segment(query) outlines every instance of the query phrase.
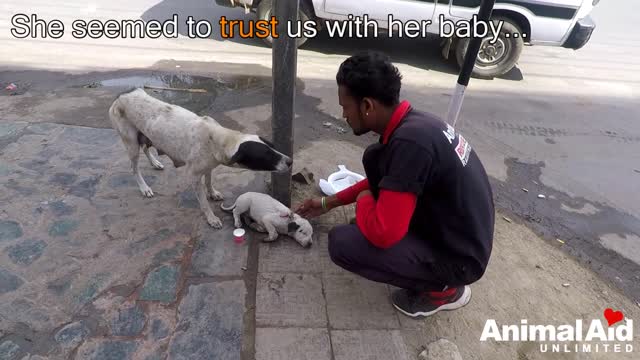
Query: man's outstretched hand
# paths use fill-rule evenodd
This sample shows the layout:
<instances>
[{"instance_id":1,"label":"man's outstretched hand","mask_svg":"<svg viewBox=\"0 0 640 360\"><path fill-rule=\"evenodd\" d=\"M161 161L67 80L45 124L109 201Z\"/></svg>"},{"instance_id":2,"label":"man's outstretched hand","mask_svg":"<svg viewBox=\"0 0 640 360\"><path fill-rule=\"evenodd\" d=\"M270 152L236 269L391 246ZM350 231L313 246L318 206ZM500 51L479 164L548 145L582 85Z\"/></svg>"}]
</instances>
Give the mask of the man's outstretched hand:
<instances>
[{"instance_id":1,"label":"man's outstretched hand","mask_svg":"<svg viewBox=\"0 0 640 360\"><path fill-rule=\"evenodd\" d=\"M294 211L299 215L307 219L319 216L324 214L330 210L322 208L322 202L321 198L316 198L314 199L307 199Z\"/></svg>"}]
</instances>

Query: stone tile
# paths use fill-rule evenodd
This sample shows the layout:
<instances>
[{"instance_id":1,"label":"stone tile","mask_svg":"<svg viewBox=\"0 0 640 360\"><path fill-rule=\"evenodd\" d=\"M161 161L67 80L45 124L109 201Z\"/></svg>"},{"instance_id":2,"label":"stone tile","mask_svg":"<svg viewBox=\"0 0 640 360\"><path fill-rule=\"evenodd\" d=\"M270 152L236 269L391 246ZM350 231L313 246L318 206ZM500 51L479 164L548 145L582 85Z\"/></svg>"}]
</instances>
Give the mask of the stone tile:
<instances>
[{"instance_id":1,"label":"stone tile","mask_svg":"<svg viewBox=\"0 0 640 360\"><path fill-rule=\"evenodd\" d=\"M81 321L72 323L64 327L56 333L54 337L55 341L59 344L64 348L73 348L81 344L90 334L90 330L85 326L84 322Z\"/></svg>"},{"instance_id":2,"label":"stone tile","mask_svg":"<svg viewBox=\"0 0 640 360\"><path fill-rule=\"evenodd\" d=\"M331 259L328 250L328 228L314 229L314 244L309 248L304 248L290 238L285 241L279 241L272 243L261 243L260 247L259 268L259 272L281 272L304 273L321 273L342 274L347 272L335 264Z\"/></svg>"},{"instance_id":3,"label":"stone tile","mask_svg":"<svg viewBox=\"0 0 640 360\"><path fill-rule=\"evenodd\" d=\"M19 345L18 345L13 342L9 340L6 341L1 343L0 344L0 359L4 360L5 359L14 359L20 348Z\"/></svg>"},{"instance_id":4,"label":"stone tile","mask_svg":"<svg viewBox=\"0 0 640 360\"><path fill-rule=\"evenodd\" d=\"M76 183L70 187L69 194L76 196L81 198L90 199L94 197L96 193L98 185L100 181L100 176L91 176Z\"/></svg>"},{"instance_id":5,"label":"stone tile","mask_svg":"<svg viewBox=\"0 0 640 360\"><path fill-rule=\"evenodd\" d=\"M326 294L329 322L332 329L395 329L400 328L398 317L390 301L388 288L386 284L378 283L348 273L339 275L329 274L324 274L323 279Z\"/></svg>"},{"instance_id":6,"label":"stone tile","mask_svg":"<svg viewBox=\"0 0 640 360\"><path fill-rule=\"evenodd\" d=\"M31 329L38 331L43 331L43 330L57 325L55 321L56 315L56 311L50 307L39 302L37 298L33 296L26 297L19 297L11 301L1 301L2 307L0 317L8 318L11 322L28 324Z\"/></svg>"},{"instance_id":7,"label":"stone tile","mask_svg":"<svg viewBox=\"0 0 640 360\"><path fill-rule=\"evenodd\" d=\"M327 228L319 235L320 243L324 243L322 252L320 256L322 263L322 274L347 275L351 273L342 268L333 262L330 256L328 246L329 246L328 233L331 228Z\"/></svg>"},{"instance_id":8,"label":"stone tile","mask_svg":"<svg viewBox=\"0 0 640 360\"><path fill-rule=\"evenodd\" d=\"M8 138L16 135L22 131L22 130L29 125L27 122L4 122L0 124L0 139L4 138Z\"/></svg>"},{"instance_id":9,"label":"stone tile","mask_svg":"<svg viewBox=\"0 0 640 360\"><path fill-rule=\"evenodd\" d=\"M66 236L77 229L80 224L80 222L76 220L58 220L51 225L49 229L49 235L53 237Z\"/></svg>"},{"instance_id":10,"label":"stone tile","mask_svg":"<svg viewBox=\"0 0 640 360\"><path fill-rule=\"evenodd\" d=\"M163 319L154 319L151 323L151 338L154 340L158 340L166 338L170 334L170 330L166 324L161 320Z\"/></svg>"},{"instance_id":11,"label":"stone tile","mask_svg":"<svg viewBox=\"0 0 640 360\"><path fill-rule=\"evenodd\" d=\"M137 305L119 310L111 320L110 326L112 335L119 336L138 336L142 331L146 322L146 315L143 309L138 305Z\"/></svg>"},{"instance_id":12,"label":"stone tile","mask_svg":"<svg viewBox=\"0 0 640 360\"><path fill-rule=\"evenodd\" d=\"M74 298L77 304L86 304L94 300L94 299L106 286L110 278L110 274L106 273L99 273L92 276L87 282L84 286L79 289L79 293L75 294Z\"/></svg>"},{"instance_id":13,"label":"stone tile","mask_svg":"<svg viewBox=\"0 0 640 360\"><path fill-rule=\"evenodd\" d=\"M76 359L93 360L109 360L113 359L126 360L133 359L133 355L139 346L139 342L133 341L105 340L95 340L84 343L78 350Z\"/></svg>"},{"instance_id":14,"label":"stone tile","mask_svg":"<svg viewBox=\"0 0 640 360\"><path fill-rule=\"evenodd\" d=\"M441 339L431 343L427 347L426 352L427 356L425 360L462 360L462 357L456 344L446 339Z\"/></svg>"},{"instance_id":15,"label":"stone tile","mask_svg":"<svg viewBox=\"0 0 640 360\"><path fill-rule=\"evenodd\" d=\"M245 311L245 303L246 289L243 281L228 281L226 282L201 284L190 286L187 293L178 308L178 322L175 333L169 345L169 360L200 359L239 360L242 348L243 326L243 319Z\"/></svg>"},{"instance_id":16,"label":"stone tile","mask_svg":"<svg viewBox=\"0 0 640 360\"><path fill-rule=\"evenodd\" d=\"M48 181L49 183L66 187L72 184L76 181L78 176L76 174L66 173L55 173L50 177Z\"/></svg>"},{"instance_id":17,"label":"stone tile","mask_svg":"<svg viewBox=\"0 0 640 360\"><path fill-rule=\"evenodd\" d=\"M23 280L7 270L0 268L0 295L13 291L17 290L19 288L24 284Z\"/></svg>"},{"instance_id":18,"label":"stone tile","mask_svg":"<svg viewBox=\"0 0 640 360\"><path fill-rule=\"evenodd\" d=\"M144 360L161 360L165 359L165 355L159 350L156 351L156 352L144 358Z\"/></svg>"},{"instance_id":19,"label":"stone tile","mask_svg":"<svg viewBox=\"0 0 640 360\"><path fill-rule=\"evenodd\" d=\"M317 360L331 360L331 347L328 330L324 329L284 328L256 328L255 360L261 360L302 359Z\"/></svg>"},{"instance_id":20,"label":"stone tile","mask_svg":"<svg viewBox=\"0 0 640 360\"><path fill-rule=\"evenodd\" d=\"M77 210L77 206L72 205L68 205L64 200L58 200L56 201L51 202L47 205L49 205L50 210L54 216L58 217L71 215Z\"/></svg>"},{"instance_id":21,"label":"stone tile","mask_svg":"<svg viewBox=\"0 0 640 360\"><path fill-rule=\"evenodd\" d=\"M86 145L90 145L99 148L107 147L119 141L119 137L116 132L110 129L104 129L73 126L66 126L58 141L66 145L69 142Z\"/></svg>"},{"instance_id":22,"label":"stone tile","mask_svg":"<svg viewBox=\"0 0 640 360\"><path fill-rule=\"evenodd\" d=\"M311 220L312 225L317 226L315 225L322 226L331 226L341 224L346 224L347 220L343 206L332 210L325 214Z\"/></svg>"},{"instance_id":23,"label":"stone tile","mask_svg":"<svg viewBox=\"0 0 640 360\"><path fill-rule=\"evenodd\" d=\"M177 283L179 279L179 269L177 265L163 265L153 270L147 277L140 295L139 299L147 301L159 301L165 303L170 303L176 300L177 288Z\"/></svg>"},{"instance_id":24,"label":"stone tile","mask_svg":"<svg viewBox=\"0 0 640 360\"><path fill-rule=\"evenodd\" d=\"M179 243L173 247L169 249L164 249L159 251L154 255L153 260L153 265L159 265L165 262L173 261L178 259L182 257L184 245Z\"/></svg>"},{"instance_id":25,"label":"stone tile","mask_svg":"<svg viewBox=\"0 0 640 360\"><path fill-rule=\"evenodd\" d=\"M30 265L39 258L43 253L48 244L40 240L28 239L9 247L5 250L12 262L18 265Z\"/></svg>"},{"instance_id":26,"label":"stone tile","mask_svg":"<svg viewBox=\"0 0 640 360\"><path fill-rule=\"evenodd\" d=\"M399 330L335 330L331 332L331 337L335 360L410 360L406 346Z\"/></svg>"},{"instance_id":27,"label":"stone tile","mask_svg":"<svg viewBox=\"0 0 640 360\"><path fill-rule=\"evenodd\" d=\"M311 327L326 327L327 323L325 309L325 303L322 291L322 281L318 275L304 274L260 273L257 280L256 311L256 320L257 326L288 326Z\"/></svg>"},{"instance_id":28,"label":"stone tile","mask_svg":"<svg viewBox=\"0 0 640 360\"><path fill-rule=\"evenodd\" d=\"M127 253L127 255L132 256L139 254L144 251L157 245L177 235L175 233L173 230L166 228L162 228L133 242L129 246Z\"/></svg>"},{"instance_id":29,"label":"stone tile","mask_svg":"<svg viewBox=\"0 0 640 360\"><path fill-rule=\"evenodd\" d=\"M0 220L0 241L11 240L21 237L23 235L23 231L21 226L18 222L11 220Z\"/></svg>"},{"instance_id":30,"label":"stone tile","mask_svg":"<svg viewBox=\"0 0 640 360\"><path fill-rule=\"evenodd\" d=\"M192 265L191 270L195 275L218 276L242 276L244 272L241 268L246 266L247 260L249 243L256 240L248 231L244 243L240 244L235 243L233 236L234 227L230 216L221 217L223 224L223 229L214 229L208 226L204 228L196 243L192 257Z\"/></svg>"},{"instance_id":31,"label":"stone tile","mask_svg":"<svg viewBox=\"0 0 640 360\"><path fill-rule=\"evenodd\" d=\"M285 272L308 273L321 273L325 263L325 257L328 257L327 246L327 239L326 234L320 233L314 233L314 237L312 246L308 248L304 248L292 239L288 237L281 236L276 242L264 242L260 243L259 272Z\"/></svg>"},{"instance_id":32,"label":"stone tile","mask_svg":"<svg viewBox=\"0 0 640 360\"><path fill-rule=\"evenodd\" d=\"M108 178L107 183L108 186L113 189L128 188L137 188L137 182L130 172L114 173ZM143 173L143 178L148 185L153 188L153 187L157 182L158 178L154 175L144 175Z\"/></svg>"}]
</instances>

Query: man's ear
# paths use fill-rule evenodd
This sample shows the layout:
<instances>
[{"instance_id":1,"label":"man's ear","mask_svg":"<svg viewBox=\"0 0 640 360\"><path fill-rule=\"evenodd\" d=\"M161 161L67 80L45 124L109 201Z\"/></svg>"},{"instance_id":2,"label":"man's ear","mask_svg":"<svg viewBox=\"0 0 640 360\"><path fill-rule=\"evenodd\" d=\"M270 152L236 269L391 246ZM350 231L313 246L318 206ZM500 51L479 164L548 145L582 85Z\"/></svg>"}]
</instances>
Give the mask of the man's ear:
<instances>
[{"instance_id":1,"label":"man's ear","mask_svg":"<svg viewBox=\"0 0 640 360\"><path fill-rule=\"evenodd\" d=\"M362 99L361 104L361 110L363 115L373 112L375 107L375 102L370 98L366 97Z\"/></svg>"},{"instance_id":2,"label":"man's ear","mask_svg":"<svg viewBox=\"0 0 640 360\"><path fill-rule=\"evenodd\" d=\"M288 232L295 232L299 227L300 229L300 224L299 226L296 222L289 222L288 225Z\"/></svg>"}]
</instances>

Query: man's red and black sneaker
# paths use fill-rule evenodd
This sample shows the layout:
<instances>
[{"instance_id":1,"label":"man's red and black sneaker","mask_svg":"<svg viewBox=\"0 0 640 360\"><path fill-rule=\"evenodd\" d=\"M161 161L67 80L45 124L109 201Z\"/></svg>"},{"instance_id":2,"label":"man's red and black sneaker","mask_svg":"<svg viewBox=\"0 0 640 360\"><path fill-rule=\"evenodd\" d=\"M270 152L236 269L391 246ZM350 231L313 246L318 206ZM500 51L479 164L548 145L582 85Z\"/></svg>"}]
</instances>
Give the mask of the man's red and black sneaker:
<instances>
[{"instance_id":1,"label":"man's red and black sneaker","mask_svg":"<svg viewBox=\"0 0 640 360\"><path fill-rule=\"evenodd\" d=\"M460 308L466 305L471 300L471 290L469 286L449 289L441 292L417 292L413 290L404 289L396 290L392 295L393 306L406 315L411 317L430 316L442 310L452 310Z\"/></svg>"}]
</instances>

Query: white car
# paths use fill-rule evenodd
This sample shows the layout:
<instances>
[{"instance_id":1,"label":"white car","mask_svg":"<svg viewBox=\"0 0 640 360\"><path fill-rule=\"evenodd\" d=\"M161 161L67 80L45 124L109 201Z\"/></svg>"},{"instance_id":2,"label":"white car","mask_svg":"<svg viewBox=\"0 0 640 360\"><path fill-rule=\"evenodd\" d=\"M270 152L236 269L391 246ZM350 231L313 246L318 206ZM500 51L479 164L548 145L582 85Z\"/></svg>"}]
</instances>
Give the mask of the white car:
<instances>
[{"instance_id":1,"label":"white car","mask_svg":"<svg viewBox=\"0 0 640 360\"><path fill-rule=\"evenodd\" d=\"M536 45L557 46L577 50L584 46L589 40L595 28L595 24L589 15L600 0L496 0L492 16L496 31L501 20L503 25L494 36L490 33L483 41L472 75L487 77L499 76L508 72L515 66L525 45ZM438 35L440 31L440 23L451 22L456 23L461 20L470 20L478 12L481 0L300 0L299 20L315 20L320 28L325 25L365 16L377 22L379 30L389 30L389 16L401 21L415 20L419 22L430 21L430 25L424 28L428 33ZM272 15L273 0L216 0L217 4L230 7L240 6L256 13L258 18L268 21ZM442 37L443 56L447 58L454 53L459 67L462 65L469 37ZM306 42L304 37L297 42L299 46ZM272 43L272 38L265 38L268 44ZM398 29L394 27L392 34Z\"/></svg>"}]
</instances>

